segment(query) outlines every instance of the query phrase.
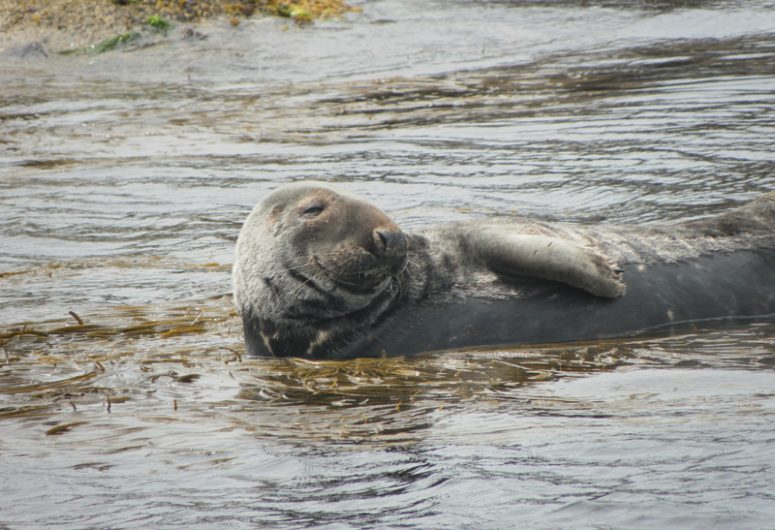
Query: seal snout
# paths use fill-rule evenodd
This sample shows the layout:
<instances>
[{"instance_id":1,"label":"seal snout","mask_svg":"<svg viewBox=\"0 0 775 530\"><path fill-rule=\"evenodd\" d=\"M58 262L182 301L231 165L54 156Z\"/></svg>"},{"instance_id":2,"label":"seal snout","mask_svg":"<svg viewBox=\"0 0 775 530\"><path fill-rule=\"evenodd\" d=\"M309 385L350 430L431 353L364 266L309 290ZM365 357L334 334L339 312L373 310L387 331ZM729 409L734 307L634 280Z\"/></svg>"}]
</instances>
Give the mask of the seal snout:
<instances>
[{"instance_id":1,"label":"seal snout","mask_svg":"<svg viewBox=\"0 0 775 530\"><path fill-rule=\"evenodd\" d=\"M403 232L399 228L381 227L374 230L372 234L376 250L377 255L384 256L400 256L406 252L406 238Z\"/></svg>"}]
</instances>

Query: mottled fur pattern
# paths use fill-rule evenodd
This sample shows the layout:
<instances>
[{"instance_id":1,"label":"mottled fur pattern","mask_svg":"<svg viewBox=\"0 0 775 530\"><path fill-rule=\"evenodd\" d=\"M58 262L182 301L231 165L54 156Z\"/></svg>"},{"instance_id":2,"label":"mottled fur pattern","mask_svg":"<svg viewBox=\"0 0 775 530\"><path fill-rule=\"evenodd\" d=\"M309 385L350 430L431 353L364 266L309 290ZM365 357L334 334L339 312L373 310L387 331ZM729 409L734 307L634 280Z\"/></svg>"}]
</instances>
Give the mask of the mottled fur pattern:
<instances>
[{"instance_id":1,"label":"mottled fur pattern","mask_svg":"<svg viewBox=\"0 0 775 530\"><path fill-rule=\"evenodd\" d=\"M522 218L505 223L458 223L402 235L396 225L381 211L354 196L337 191L324 184L307 182L284 186L267 196L247 218L238 238L234 271L234 302L243 319L249 352L256 355L338 356L363 352L384 332L392 313L410 311L425 304L469 296L520 297L517 290L506 291L498 280L505 276L538 278L565 283L601 297L616 298L625 291L618 267L690 260L706 254L764 247L775 248L775 191L748 204L711 219L653 228L630 228L544 223ZM379 234L400 235L392 249Z\"/></svg>"}]
</instances>

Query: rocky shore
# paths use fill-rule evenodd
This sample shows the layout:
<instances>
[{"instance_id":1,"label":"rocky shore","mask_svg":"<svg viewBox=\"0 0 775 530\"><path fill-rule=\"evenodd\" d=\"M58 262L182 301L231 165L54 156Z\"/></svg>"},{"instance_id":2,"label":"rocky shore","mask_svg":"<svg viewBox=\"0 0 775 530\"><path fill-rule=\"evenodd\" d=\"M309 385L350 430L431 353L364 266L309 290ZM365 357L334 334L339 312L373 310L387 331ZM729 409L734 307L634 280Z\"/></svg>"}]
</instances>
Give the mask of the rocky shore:
<instances>
[{"instance_id":1,"label":"rocky shore","mask_svg":"<svg viewBox=\"0 0 775 530\"><path fill-rule=\"evenodd\" d=\"M224 17L234 26L238 26L243 19L255 16L280 16L300 24L308 23L320 18L339 16L354 9L341 0L81 0L0 0L0 51L27 46L31 43L39 43L49 51L60 52L110 44L112 39L128 38L135 32L143 30L165 31L173 25L190 24L217 17Z\"/></svg>"}]
</instances>

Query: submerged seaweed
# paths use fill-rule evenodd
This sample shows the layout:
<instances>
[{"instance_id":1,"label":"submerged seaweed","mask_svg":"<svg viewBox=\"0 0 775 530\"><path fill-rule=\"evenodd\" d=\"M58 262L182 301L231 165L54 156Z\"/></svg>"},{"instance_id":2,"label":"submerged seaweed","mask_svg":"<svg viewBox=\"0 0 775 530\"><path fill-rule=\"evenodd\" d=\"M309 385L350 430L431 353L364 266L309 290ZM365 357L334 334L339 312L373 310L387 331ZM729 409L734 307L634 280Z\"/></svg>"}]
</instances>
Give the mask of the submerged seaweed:
<instances>
[{"instance_id":1,"label":"submerged seaweed","mask_svg":"<svg viewBox=\"0 0 775 530\"><path fill-rule=\"evenodd\" d=\"M137 40L141 37L138 32L127 32L104 40L91 47L95 53L102 53L113 50L118 47Z\"/></svg>"}]
</instances>

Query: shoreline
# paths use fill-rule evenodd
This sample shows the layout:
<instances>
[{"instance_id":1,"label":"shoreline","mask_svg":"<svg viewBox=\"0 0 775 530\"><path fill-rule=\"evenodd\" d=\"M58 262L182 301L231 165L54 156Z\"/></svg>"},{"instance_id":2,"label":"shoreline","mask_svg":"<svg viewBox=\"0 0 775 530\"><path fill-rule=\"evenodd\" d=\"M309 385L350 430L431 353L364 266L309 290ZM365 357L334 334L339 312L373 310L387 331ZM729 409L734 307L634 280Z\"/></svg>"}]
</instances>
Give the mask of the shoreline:
<instances>
[{"instance_id":1,"label":"shoreline","mask_svg":"<svg viewBox=\"0 0 775 530\"><path fill-rule=\"evenodd\" d=\"M199 22L223 17L233 26L239 26L241 21L251 18L267 16L281 17L300 25L307 24L319 19L331 18L358 11L341 0L295 0L291 3L279 0L28 0L22 4L16 0L0 0L0 53L7 52L22 58L34 55L80 51L96 53L108 51L143 32L153 32L164 34L171 29L185 25L191 33Z\"/></svg>"}]
</instances>

